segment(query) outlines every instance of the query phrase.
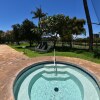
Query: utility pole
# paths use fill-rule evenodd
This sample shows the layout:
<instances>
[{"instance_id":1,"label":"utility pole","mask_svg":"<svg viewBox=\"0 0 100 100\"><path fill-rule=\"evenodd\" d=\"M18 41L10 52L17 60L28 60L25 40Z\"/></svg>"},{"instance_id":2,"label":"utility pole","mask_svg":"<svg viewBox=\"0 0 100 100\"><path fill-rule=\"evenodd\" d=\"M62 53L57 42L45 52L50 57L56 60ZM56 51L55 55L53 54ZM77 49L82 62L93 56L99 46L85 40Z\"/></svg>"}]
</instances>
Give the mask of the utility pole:
<instances>
[{"instance_id":1,"label":"utility pole","mask_svg":"<svg viewBox=\"0 0 100 100\"><path fill-rule=\"evenodd\" d=\"M92 51L93 51L93 30L91 20L90 13L89 12L87 0L83 0L83 3L86 16L88 26L89 34L89 50Z\"/></svg>"}]
</instances>

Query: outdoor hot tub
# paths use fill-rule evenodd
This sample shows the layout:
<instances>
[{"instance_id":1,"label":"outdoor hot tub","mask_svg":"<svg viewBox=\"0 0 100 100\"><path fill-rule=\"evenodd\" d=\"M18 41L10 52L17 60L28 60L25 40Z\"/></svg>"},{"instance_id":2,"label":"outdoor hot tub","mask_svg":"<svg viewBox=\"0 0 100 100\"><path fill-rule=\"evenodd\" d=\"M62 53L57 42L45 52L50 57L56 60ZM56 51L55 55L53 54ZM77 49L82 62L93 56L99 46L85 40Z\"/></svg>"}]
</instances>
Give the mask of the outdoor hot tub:
<instances>
[{"instance_id":1,"label":"outdoor hot tub","mask_svg":"<svg viewBox=\"0 0 100 100\"><path fill-rule=\"evenodd\" d=\"M95 79L95 77L85 70L83 69L79 66L73 64L61 62L56 62L54 65L54 62L49 61L47 62L43 62L34 64L28 67L23 70L18 74L14 83L13 91L14 93L15 100L100 100L100 87L97 81L97 79Z\"/></svg>"}]
</instances>

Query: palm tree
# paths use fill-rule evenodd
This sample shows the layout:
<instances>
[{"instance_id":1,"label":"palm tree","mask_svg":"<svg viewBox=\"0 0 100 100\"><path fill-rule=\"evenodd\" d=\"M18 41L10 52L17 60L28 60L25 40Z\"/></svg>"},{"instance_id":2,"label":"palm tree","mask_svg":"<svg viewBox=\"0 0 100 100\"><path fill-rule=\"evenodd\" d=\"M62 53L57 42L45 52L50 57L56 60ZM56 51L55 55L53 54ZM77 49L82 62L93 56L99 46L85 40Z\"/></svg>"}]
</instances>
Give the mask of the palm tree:
<instances>
[{"instance_id":1,"label":"palm tree","mask_svg":"<svg viewBox=\"0 0 100 100\"><path fill-rule=\"evenodd\" d=\"M86 16L88 25L89 33L89 50L92 51L93 49L93 32L91 20L88 7L87 0L83 0L83 3Z\"/></svg>"},{"instance_id":2,"label":"palm tree","mask_svg":"<svg viewBox=\"0 0 100 100\"><path fill-rule=\"evenodd\" d=\"M32 11L31 14L35 15L31 18L38 18L39 22L38 23L39 29L40 27L40 22L41 18L45 17L47 14L48 13L43 13L41 7L40 8L36 8L36 11Z\"/></svg>"},{"instance_id":3,"label":"palm tree","mask_svg":"<svg viewBox=\"0 0 100 100\"><path fill-rule=\"evenodd\" d=\"M21 29L23 39L28 40L31 48L31 45L32 47L33 42L35 39L35 34L30 30L36 28L35 24L31 21L27 19L26 19L22 22Z\"/></svg>"}]
</instances>

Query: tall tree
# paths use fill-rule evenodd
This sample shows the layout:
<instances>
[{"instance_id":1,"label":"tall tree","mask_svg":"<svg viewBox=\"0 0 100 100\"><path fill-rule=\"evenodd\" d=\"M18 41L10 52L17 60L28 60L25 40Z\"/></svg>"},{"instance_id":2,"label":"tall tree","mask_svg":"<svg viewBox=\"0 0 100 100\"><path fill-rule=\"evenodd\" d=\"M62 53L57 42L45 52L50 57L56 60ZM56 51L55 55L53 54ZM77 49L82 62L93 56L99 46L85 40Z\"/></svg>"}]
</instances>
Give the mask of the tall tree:
<instances>
[{"instance_id":1,"label":"tall tree","mask_svg":"<svg viewBox=\"0 0 100 100\"><path fill-rule=\"evenodd\" d=\"M43 33L41 28L40 31L41 29L41 34L40 32L38 28L39 27L34 27L34 28L30 30L33 32L34 36L34 43L35 41L38 45L41 41L42 39L42 33Z\"/></svg>"},{"instance_id":2,"label":"tall tree","mask_svg":"<svg viewBox=\"0 0 100 100\"><path fill-rule=\"evenodd\" d=\"M89 33L89 50L92 51L93 49L93 32L91 20L89 12L87 0L83 0L83 3L86 16L88 25Z\"/></svg>"},{"instance_id":3,"label":"tall tree","mask_svg":"<svg viewBox=\"0 0 100 100\"><path fill-rule=\"evenodd\" d=\"M11 42L12 44L14 40L13 35L14 35L12 30L7 31L5 32L5 36L4 37L6 42L9 43Z\"/></svg>"},{"instance_id":4,"label":"tall tree","mask_svg":"<svg viewBox=\"0 0 100 100\"><path fill-rule=\"evenodd\" d=\"M18 24L14 24L16 25L12 25L13 31L13 37L17 44L19 45L20 43L19 44L21 36L20 31L20 26L22 25Z\"/></svg>"},{"instance_id":5,"label":"tall tree","mask_svg":"<svg viewBox=\"0 0 100 100\"><path fill-rule=\"evenodd\" d=\"M34 36L34 32L33 34L32 29L34 29L36 27L33 22L27 19L25 20L24 20L22 24L21 29L22 36L23 36L25 40L28 40L30 44L31 47L33 42L33 41L35 37Z\"/></svg>"},{"instance_id":6,"label":"tall tree","mask_svg":"<svg viewBox=\"0 0 100 100\"><path fill-rule=\"evenodd\" d=\"M47 18L43 18L41 21L41 25L44 30L44 32L48 33L46 34L51 33L51 37L53 37L53 39L54 47L55 47L57 39L58 34L63 42L64 41L66 40L70 42L70 47L72 47L72 35L76 35L74 34L78 35L82 34L85 30L84 28L85 20L81 19L78 19L74 17L73 19L69 18L69 16L65 16L61 14L57 14L59 15L49 16Z\"/></svg>"},{"instance_id":7,"label":"tall tree","mask_svg":"<svg viewBox=\"0 0 100 100\"><path fill-rule=\"evenodd\" d=\"M4 42L3 41L3 37L4 33L1 29L0 32L0 43Z\"/></svg>"},{"instance_id":8,"label":"tall tree","mask_svg":"<svg viewBox=\"0 0 100 100\"><path fill-rule=\"evenodd\" d=\"M65 23L66 22L64 26L63 27L62 32L60 32L60 35L62 42L65 41L69 42L70 44L70 48L72 48L72 45L73 35L78 35L86 33L85 32L84 23L85 25L85 20L83 19L77 19L76 17L72 18L69 18L67 15L66 19Z\"/></svg>"},{"instance_id":9,"label":"tall tree","mask_svg":"<svg viewBox=\"0 0 100 100\"><path fill-rule=\"evenodd\" d=\"M49 16L45 18L44 17L41 21L41 26L44 30L44 32L48 33L46 34L51 33L48 35L51 35L51 38L54 44L54 49L57 41L58 35L58 33L59 35L62 30L63 26L64 23L65 25L65 16L61 14L59 14L57 15Z\"/></svg>"}]
</instances>

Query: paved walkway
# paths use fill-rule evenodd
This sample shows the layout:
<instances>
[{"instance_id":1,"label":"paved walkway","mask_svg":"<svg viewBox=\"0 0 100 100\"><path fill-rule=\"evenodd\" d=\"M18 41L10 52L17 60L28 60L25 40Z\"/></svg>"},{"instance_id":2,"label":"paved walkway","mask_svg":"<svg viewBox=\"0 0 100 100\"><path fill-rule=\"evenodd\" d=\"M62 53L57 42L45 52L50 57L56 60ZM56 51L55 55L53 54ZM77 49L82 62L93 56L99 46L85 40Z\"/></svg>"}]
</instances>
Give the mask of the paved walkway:
<instances>
[{"instance_id":1,"label":"paved walkway","mask_svg":"<svg viewBox=\"0 0 100 100\"><path fill-rule=\"evenodd\" d=\"M0 100L14 100L13 93L13 83L16 77L21 70L30 65L38 62L47 61L52 61L53 59L54 58L49 56L47 57L40 57L32 58L32 59L27 57L21 53L16 51L8 46L6 45L0 45ZM100 64L98 64L88 61L77 58L65 57L56 57L57 61L61 61L73 63L81 66L90 72L95 76L98 78L100 84Z\"/></svg>"}]
</instances>

